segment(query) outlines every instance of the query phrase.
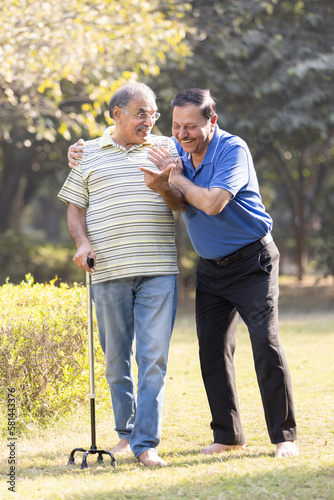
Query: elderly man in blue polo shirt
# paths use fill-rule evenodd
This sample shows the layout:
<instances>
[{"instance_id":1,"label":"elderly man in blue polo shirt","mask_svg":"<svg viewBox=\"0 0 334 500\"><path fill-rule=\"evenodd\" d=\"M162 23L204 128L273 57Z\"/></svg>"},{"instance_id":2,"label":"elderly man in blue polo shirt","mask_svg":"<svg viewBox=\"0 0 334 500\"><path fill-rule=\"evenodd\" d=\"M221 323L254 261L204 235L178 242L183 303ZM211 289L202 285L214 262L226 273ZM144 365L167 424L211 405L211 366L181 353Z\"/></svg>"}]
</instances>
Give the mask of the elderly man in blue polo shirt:
<instances>
[{"instance_id":1,"label":"elderly man in blue polo shirt","mask_svg":"<svg viewBox=\"0 0 334 500\"><path fill-rule=\"evenodd\" d=\"M188 204L183 216L192 244L200 257L197 268L196 301L196 318L202 374L212 415L213 443L202 450L203 454L219 453L227 450L245 447L245 440L240 419L233 360L237 319L240 314L248 328L251 340L256 371L270 439L276 446L276 457L291 457L299 455L296 445L296 429L290 375L278 332L278 279L279 253L271 235L272 219L265 210L260 196L258 182L251 155L247 145L243 140L219 128L214 100L208 90L188 89L179 93L172 102L173 118L172 129L177 148L182 160L176 164L169 153L162 148L154 148L149 158L161 169L160 174L144 168L146 184L157 192L165 192L167 182L182 192Z\"/></svg>"},{"instance_id":2,"label":"elderly man in blue polo shirt","mask_svg":"<svg viewBox=\"0 0 334 500\"><path fill-rule=\"evenodd\" d=\"M159 168L160 172L144 167L139 168L144 172L146 186L164 196L170 190L177 188L183 195L187 205L183 215L192 244L199 255L196 280L196 319L202 375L212 415L213 442L202 450L202 454L212 454L246 447L239 413L233 361L237 320L240 315L249 329L256 371L270 439L276 445L276 457L293 457L299 454L295 441L297 437L290 375L278 331L278 277L279 253L271 235L272 219L263 206L252 158L247 145L243 140L219 128L214 99L208 90L188 89L179 93L172 102L173 117L172 128L174 139L181 159L177 163L165 148L153 148L149 157ZM77 149L76 145L70 148L70 165Z\"/></svg>"}]
</instances>

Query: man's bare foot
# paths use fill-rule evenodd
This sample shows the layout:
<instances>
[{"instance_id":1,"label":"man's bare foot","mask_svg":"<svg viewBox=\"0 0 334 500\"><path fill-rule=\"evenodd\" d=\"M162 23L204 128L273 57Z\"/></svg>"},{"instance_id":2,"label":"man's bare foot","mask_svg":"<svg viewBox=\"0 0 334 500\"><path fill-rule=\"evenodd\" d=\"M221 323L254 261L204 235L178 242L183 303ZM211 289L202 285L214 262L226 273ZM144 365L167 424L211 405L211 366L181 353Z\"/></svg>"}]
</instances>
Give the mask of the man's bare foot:
<instances>
[{"instance_id":1,"label":"man's bare foot","mask_svg":"<svg viewBox=\"0 0 334 500\"><path fill-rule=\"evenodd\" d=\"M243 449L247 448L245 444L241 445L226 445L218 443L210 443L212 444L205 448L200 451L201 454L206 454L221 453L227 451L234 450Z\"/></svg>"},{"instance_id":2,"label":"man's bare foot","mask_svg":"<svg viewBox=\"0 0 334 500\"><path fill-rule=\"evenodd\" d=\"M296 445L293 441L287 441L285 442L277 443L276 448L276 457L279 458L290 458L295 457L299 455L299 451Z\"/></svg>"},{"instance_id":3,"label":"man's bare foot","mask_svg":"<svg viewBox=\"0 0 334 500\"><path fill-rule=\"evenodd\" d=\"M149 449L145 451L138 457L137 456L137 461L142 463L146 466L160 467L164 467L168 464L160 457L159 457L155 450L156 449Z\"/></svg>"},{"instance_id":4,"label":"man's bare foot","mask_svg":"<svg viewBox=\"0 0 334 500\"><path fill-rule=\"evenodd\" d=\"M129 445L129 440L122 438L121 438L117 444L111 451L113 455L117 454L122 455L120 454L125 454L131 452L130 443Z\"/></svg>"}]
</instances>

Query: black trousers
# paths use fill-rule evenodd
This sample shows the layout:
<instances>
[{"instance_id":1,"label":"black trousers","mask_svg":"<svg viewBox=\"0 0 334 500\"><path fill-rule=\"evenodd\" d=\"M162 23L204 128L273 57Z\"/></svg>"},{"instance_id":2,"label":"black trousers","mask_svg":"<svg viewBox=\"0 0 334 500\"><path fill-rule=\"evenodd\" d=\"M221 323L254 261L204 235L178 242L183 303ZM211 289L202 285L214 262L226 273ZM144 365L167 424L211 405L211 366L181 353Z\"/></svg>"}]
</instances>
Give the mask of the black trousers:
<instances>
[{"instance_id":1,"label":"black trousers","mask_svg":"<svg viewBox=\"0 0 334 500\"><path fill-rule=\"evenodd\" d=\"M226 267L221 267L212 261L200 258L197 267L196 300L196 319L202 375L212 415L211 427L214 435L214 442L229 445L245 443L240 417L236 391L235 374L233 359L234 355L236 327L239 313L248 328L250 336L257 378L261 394L268 431L272 443L295 440L297 436L290 375L278 331L278 277L279 253L275 243L271 242L260 250Z\"/></svg>"}]
</instances>

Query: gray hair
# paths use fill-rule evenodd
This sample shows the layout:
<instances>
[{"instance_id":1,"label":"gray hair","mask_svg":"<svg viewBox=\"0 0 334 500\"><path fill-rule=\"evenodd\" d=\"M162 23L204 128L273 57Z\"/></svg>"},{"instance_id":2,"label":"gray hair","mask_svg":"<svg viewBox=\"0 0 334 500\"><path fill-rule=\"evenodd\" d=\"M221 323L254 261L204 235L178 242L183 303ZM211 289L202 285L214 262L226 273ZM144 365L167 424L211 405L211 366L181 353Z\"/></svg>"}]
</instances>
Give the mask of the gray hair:
<instances>
[{"instance_id":1,"label":"gray hair","mask_svg":"<svg viewBox=\"0 0 334 500\"><path fill-rule=\"evenodd\" d=\"M139 96L146 95L151 95L155 101L156 100L156 96L152 89L146 85L142 83L136 83L132 84L127 84L118 89L115 93L111 98L109 104L109 113L111 118L113 118L113 108L116 106L122 107L126 107L131 99Z\"/></svg>"}]
</instances>

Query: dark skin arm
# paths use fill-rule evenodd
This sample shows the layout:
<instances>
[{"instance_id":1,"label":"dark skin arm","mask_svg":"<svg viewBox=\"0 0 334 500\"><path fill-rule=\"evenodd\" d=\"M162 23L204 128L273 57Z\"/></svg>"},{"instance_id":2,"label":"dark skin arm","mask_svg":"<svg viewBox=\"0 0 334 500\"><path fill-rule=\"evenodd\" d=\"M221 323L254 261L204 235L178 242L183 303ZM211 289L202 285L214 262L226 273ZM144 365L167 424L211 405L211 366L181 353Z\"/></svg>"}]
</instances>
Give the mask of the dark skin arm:
<instances>
[{"instance_id":1,"label":"dark skin arm","mask_svg":"<svg viewBox=\"0 0 334 500\"><path fill-rule=\"evenodd\" d=\"M213 188L209 189L198 186L182 175L176 174L172 180L173 185L182 192L186 200L195 207L209 215L216 215L223 210L232 197L231 193L221 188Z\"/></svg>"},{"instance_id":2,"label":"dark skin arm","mask_svg":"<svg viewBox=\"0 0 334 500\"><path fill-rule=\"evenodd\" d=\"M215 215L221 212L225 207L232 197L231 193L221 188L215 188L209 189L202 187L196 185L183 175L183 169L181 160L173 164L175 166L170 177L170 182L175 188L181 192L185 200L192 205L201 210L209 215ZM166 168L166 165L171 163L172 159L171 155L163 148L153 148L148 158L160 168Z\"/></svg>"},{"instance_id":3,"label":"dark skin arm","mask_svg":"<svg viewBox=\"0 0 334 500\"><path fill-rule=\"evenodd\" d=\"M73 261L79 268L90 273L96 269L96 266L89 268L87 261L88 258L93 258L95 263L96 255L87 237L86 230L86 210L85 210L70 203L68 206L67 215L67 224L69 233L75 244L77 249Z\"/></svg>"}]
</instances>

